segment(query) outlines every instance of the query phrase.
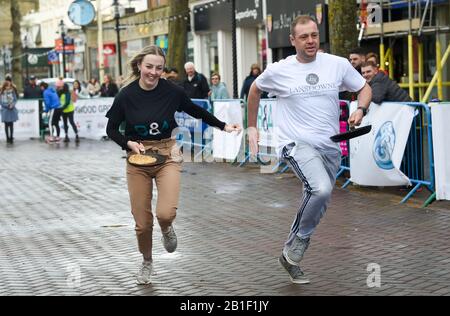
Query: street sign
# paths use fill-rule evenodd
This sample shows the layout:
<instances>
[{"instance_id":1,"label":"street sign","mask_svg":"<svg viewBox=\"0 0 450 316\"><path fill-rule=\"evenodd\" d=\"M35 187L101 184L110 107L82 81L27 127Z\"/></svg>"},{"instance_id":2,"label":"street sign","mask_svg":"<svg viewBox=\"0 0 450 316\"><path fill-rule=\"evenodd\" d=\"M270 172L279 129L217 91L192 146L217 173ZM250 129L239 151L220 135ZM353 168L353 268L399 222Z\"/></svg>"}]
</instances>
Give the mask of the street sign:
<instances>
[{"instance_id":1,"label":"street sign","mask_svg":"<svg viewBox=\"0 0 450 316\"><path fill-rule=\"evenodd\" d=\"M48 64L58 64L59 62L59 60L58 55L56 51L50 51L48 54Z\"/></svg>"}]
</instances>

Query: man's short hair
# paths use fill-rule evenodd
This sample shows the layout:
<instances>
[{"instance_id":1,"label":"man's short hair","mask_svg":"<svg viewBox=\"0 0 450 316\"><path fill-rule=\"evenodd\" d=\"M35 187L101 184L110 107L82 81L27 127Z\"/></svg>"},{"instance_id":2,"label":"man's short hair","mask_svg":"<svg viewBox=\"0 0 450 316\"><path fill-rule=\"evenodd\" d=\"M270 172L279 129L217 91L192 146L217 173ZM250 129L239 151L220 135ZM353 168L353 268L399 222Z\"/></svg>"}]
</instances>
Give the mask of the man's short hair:
<instances>
[{"instance_id":1,"label":"man's short hair","mask_svg":"<svg viewBox=\"0 0 450 316\"><path fill-rule=\"evenodd\" d=\"M370 66L375 68L379 68L378 67L373 61L365 61L367 62L363 62L361 66L361 68Z\"/></svg>"},{"instance_id":2,"label":"man's short hair","mask_svg":"<svg viewBox=\"0 0 450 316\"><path fill-rule=\"evenodd\" d=\"M307 24L312 21L313 22L315 23L318 28L318 26L317 21L312 16L308 15L298 15L293 21L291 25L291 29L290 31L292 36L296 35L295 34L295 27L299 24L303 25L306 24Z\"/></svg>"},{"instance_id":3,"label":"man's short hair","mask_svg":"<svg viewBox=\"0 0 450 316\"><path fill-rule=\"evenodd\" d=\"M370 58L374 58L376 61L376 63L379 63L379 59L378 54L377 54L373 52L370 52L365 56L367 61Z\"/></svg>"},{"instance_id":4,"label":"man's short hair","mask_svg":"<svg viewBox=\"0 0 450 316\"><path fill-rule=\"evenodd\" d=\"M357 48L353 48L350 52L349 54L356 54L358 55L365 56L365 53L363 49L359 47L355 47Z\"/></svg>"}]
</instances>

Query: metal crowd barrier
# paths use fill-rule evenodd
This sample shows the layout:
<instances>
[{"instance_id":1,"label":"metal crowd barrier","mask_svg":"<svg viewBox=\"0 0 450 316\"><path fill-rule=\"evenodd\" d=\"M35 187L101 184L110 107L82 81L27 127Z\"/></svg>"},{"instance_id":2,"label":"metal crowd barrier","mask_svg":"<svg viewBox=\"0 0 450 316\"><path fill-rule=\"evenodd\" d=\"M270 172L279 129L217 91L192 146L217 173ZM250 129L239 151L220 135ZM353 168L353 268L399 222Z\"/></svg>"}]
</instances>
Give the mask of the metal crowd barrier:
<instances>
[{"instance_id":1,"label":"metal crowd barrier","mask_svg":"<svg viewBox=\"0 0 450 316\"><path fill-rule=\"evenodd\" d=\"M212 153L212 130L207 127L206 123L201 122L202 126L200 129L196 129L191 125L186 125L179 122L178 125L185 128L189 129L190 135L190 140L185 140L183 136L178 135L177 139L177 143L183 146L185 145L194 150L194 161L200 156L207 150L210 150ZM205 99L190 99L195 103L200 106L200 104L204 103L203 108L209 112L213 114L214 112L214 101L210 102L209 100ZM241 106L246 110L245 101L241 99L221 99L216 101L220 102L233 101L239 100ZM188 116L184 114L177 117L184 119ZM246 113L245 111L244 120L244 125L246 125ZM205 131L208 131L208 135L211 137L205 137ZM196 152L194 148L200 148L200 150ZM190 118L190 120L196 120L198 119Z\"/></svg>"},{"instance_id":2,"label":"metal crowd barrier","mask_svg":"<svg viewBox=\"0 0 450 316\"><path fill-rule=\"evenodd\" d=\"M402 199L401 203L405 203L421 186L423 186L433 193L434 192L435 182L433 149L432 136L432 129L431 112L427 104L416 102L410 102L406 103L403 103L416 108L416 115L414 116L403 159L400 170L409 177L411 182L416 186ZM424 156L425 148L427 149L428 157Z\"/></svg>"},{"instance_id":3,"label":"metal crowd barrier","mask_svg":"<svg viewBox=\"0 0 450 316\"><path fill-rule=\"evenodd\" d=\"M427 104L416 102L395 102L396 104L401 103L416 108L415 115L413 119L403 158L400 169L409 179L414 186L401 201L400 203L405 203L422 185L431 192L434 193L434 161L433 157L432 128L431 113ZM338 176L346 170L350 170L350 165L349 160L343 160ZM341 188L345 188L351 183L348 179ZM425 151L425 146L427 151L427 157L424 155ZM383 102L383 104L388 104L394 102ZM423 130L426 129L426 134Z\"/></svg>"}]
</instances>

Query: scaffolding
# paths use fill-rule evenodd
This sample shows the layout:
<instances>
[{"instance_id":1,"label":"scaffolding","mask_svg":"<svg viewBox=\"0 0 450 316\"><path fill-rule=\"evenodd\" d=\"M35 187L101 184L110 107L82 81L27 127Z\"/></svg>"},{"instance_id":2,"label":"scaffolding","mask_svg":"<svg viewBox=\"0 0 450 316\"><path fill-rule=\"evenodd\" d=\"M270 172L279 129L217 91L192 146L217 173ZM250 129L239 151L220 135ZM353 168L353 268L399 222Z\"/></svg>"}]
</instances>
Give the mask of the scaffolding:
<instances>
[{"instance_id":1,"label":"scaffolding","mask_svg":"<svg viewBox=\"0 0 450 316\"><path fill-rule=\"evenodd\" d=\"M376 5L371 8L379 8L379 20L367 26L362 25L359 40L379 38L380 42L379 47L380 65L380 69L384 70L387 65L390 78L393 79L394 69L394 45L396 38L407 37L408 53L408 82L398 84L404 88L408 88L410 97L414 100L416 99L416 89L418 89L418 99L422 102L427 102L434 87L437 87L437 98L442 101L444 97L443 87L450 87L450 81L443 81L443 70L450 53L450 44L447 44L447 48L443 54L439 35L445 33L450 33L450 25L439 25L438 20L435 15L435 6L444 3L449 3L450 1L445 0L361 0L360 7L362 11L367 10L367 4ZM423 44L421 38L426 35L435 35L436 67L435 72L430 82L425 82L424 75L424 53ZM391 13L395 8L407 6L408 12L408 18L400 21L392 21ZM414 38L418 38L417 52L418 70L417 83L414 77ZM384 44L386 38L389 40L389 46L386 51ZM368 16L368 12L363 12L361 16ZM433 26L433 20L437 21ZM387 18L384 16L387 12Z\"/></svg>"}]
</instances>

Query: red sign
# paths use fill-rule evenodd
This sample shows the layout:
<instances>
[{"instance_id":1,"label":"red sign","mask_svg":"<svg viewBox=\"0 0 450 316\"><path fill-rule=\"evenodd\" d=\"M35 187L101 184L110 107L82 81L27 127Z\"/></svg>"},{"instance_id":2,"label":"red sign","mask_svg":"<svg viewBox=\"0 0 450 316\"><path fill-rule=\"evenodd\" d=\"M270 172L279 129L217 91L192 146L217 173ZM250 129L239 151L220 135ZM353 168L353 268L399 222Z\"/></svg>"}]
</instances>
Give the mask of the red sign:
<instances>
[{"instance_id":1,"label":"red sign","mask_svg":"<svg viewBox=\"0 0 450 316\"><path fill-rule=\"evenodd\" d=\"M103 44L103 53L105 56L114 55L116 54L116 45L114 44Z\"/></svg>"},{"instance_id":2,"label":"red sign","mask_svg":"<svg viewBox=\"0 0 450 316\"><path fill-rule=\"evenodd\" d=\"M64 49L66 53L73 53L75 49L75 45L73 44L73 40L71 41L66 41L66 45L64 45ZM55 49L58 53L62 53L63 49L62 40L61 38L55 40Z\"/></svg>"}]
</instances>

